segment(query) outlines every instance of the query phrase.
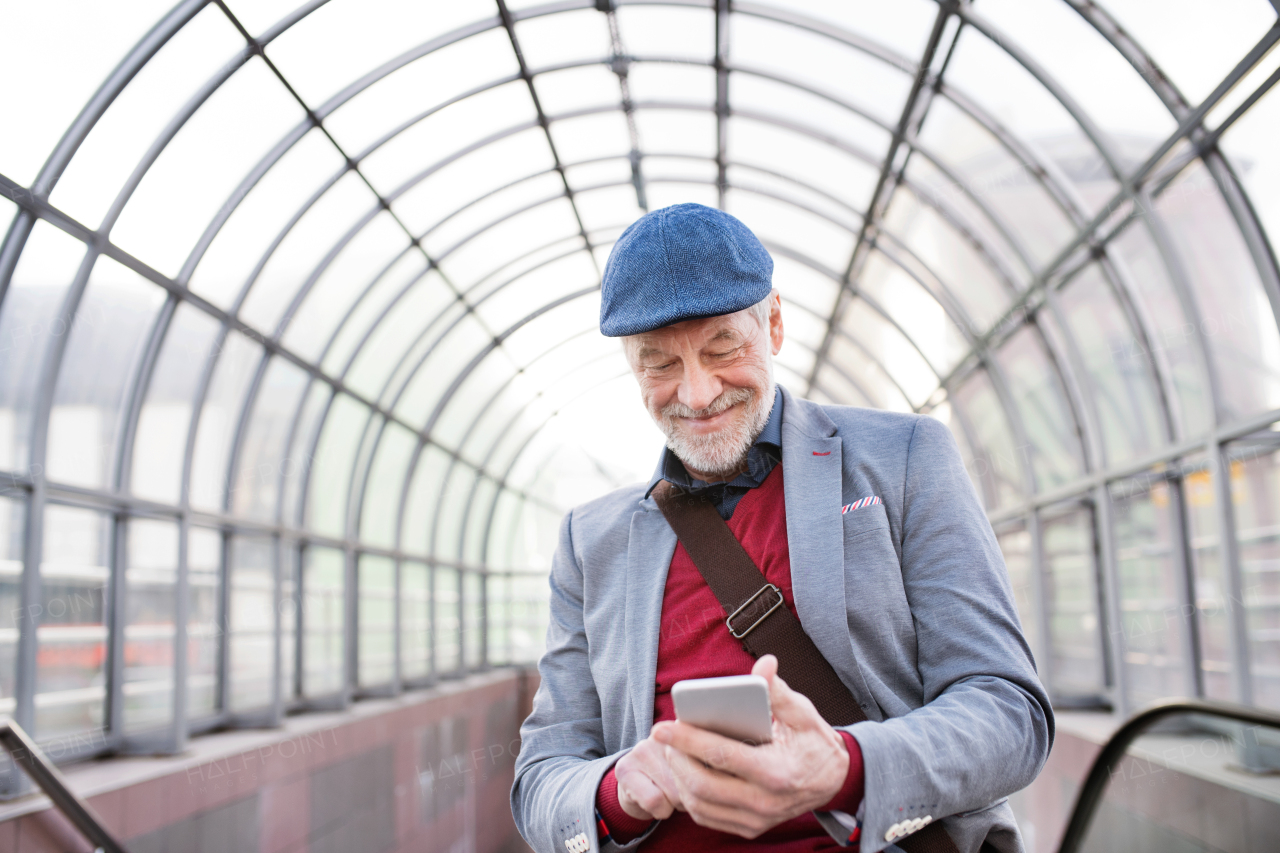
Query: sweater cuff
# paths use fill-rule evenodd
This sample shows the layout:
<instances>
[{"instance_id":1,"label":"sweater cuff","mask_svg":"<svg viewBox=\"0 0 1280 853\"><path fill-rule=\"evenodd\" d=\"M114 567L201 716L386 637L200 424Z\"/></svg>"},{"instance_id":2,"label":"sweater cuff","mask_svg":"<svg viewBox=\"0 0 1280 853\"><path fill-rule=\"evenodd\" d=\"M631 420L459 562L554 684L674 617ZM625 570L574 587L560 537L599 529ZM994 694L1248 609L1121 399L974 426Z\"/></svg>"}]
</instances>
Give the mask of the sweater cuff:
<instances>
[{"instance_id":1,"label":"sweater cuff","mask_svg":"<svg viewBox=\"0 0 1280 853\"><path fill-rule=\"evenodd\" d=\"M841 811L851 815L857 812L864 796L865 784L864 766L861 749L856 739L848 731L838 730L845 744L849 757L849 765L843 785L833 798L825 805L819 811ZM616 783L614 783L614 798L616 803ZM601 790L605 787L602 781Z\"/></svg>"},{"instance_id":2,"label":"sweater cuff","mask_svg":"<svg viewBox=\"0 0 1280 853\"><path fill-rule=\"evenodd\" d=\"M625 812L619 803L615 770L611 767L603 777L597 791L596 805L608 833L616 844L623 845L643 834L649 827L653 821L635 818ZM858 776L861 781L861 768Z\"/></svg>"}]
</instances>

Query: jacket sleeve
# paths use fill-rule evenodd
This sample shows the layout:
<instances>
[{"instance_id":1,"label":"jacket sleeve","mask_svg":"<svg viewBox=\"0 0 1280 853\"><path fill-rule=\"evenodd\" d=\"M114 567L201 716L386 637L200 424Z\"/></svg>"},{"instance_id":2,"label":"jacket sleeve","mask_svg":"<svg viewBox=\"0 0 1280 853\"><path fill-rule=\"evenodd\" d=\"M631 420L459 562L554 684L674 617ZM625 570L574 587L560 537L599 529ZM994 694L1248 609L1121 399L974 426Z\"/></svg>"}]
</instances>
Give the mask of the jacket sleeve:
<instances>
[{"instance_id":1,"label":"jacket sleeve","mask_svg":"<svg viewBox=\"0 0 1280 853\"><path fill-rule=\"evenodd\" d=\"M521 727L521 749L517 759L510 801L516 825L524 840L539 853L600 850L595 808L597 790L602 777L626 751L605 755L601 707L590 669L583 611L583 571L573 546L571 511L563 521L550 575L550 613L546 651L539 663L541 682L534 699L532 712ZM631 850L647 837L648 833L624 846L608 845L609 850Z\"/></svg>"},{"instance_id":2,"label":"jacket sleeve","mask_svg":"<svg viewBox=\"0 0 1280 853\"><path fill-rule=\"evenodd\" d=\"M916 633L923 705L902 716L880 722L866 721L847 728L861 746L866 774L861 853L876 853L886 847L895 834L915 831L923 818L941 819L953 838L965 838L969 829L964 817L994 806L1035 779L1047 757L1053 740L1053 712L1021 629L1002 555L947 427L930 417L917 420L908 451L901 516L901 571Z\"/></svg>"}]
</instances>

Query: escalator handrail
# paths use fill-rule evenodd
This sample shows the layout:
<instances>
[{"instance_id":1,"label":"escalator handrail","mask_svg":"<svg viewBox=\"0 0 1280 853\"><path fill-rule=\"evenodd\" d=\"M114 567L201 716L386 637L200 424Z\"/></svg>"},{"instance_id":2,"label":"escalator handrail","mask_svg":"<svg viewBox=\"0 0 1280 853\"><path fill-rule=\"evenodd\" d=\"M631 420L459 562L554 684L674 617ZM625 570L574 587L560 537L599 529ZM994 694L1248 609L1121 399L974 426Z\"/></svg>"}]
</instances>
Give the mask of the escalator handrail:
<instances>
[{"instance_id":1,"label":"escalator handrail","mask_svg":"<svg viewBox=\"0 0 1280 853\"><path fill-rule=\"evenodd\" d=\"M1180 714L1196 714L1227 718L1235 721L1280 729L1280 715L1263 709L1214 700L1175 699L1158 702L1137 712L1124 722L1103 747L1094 762L1082 786L1057 853L1077 853L1110 778L1113 765L1123 756L1133 741L1148 727L1162 718Z\"/></svg>"},{"instance_id":2,"label":"escalator handrail","mask_svg":"<svg viewBox=\"0 0 1280 853\"><path fill-rule=\"evenodd\" d=\"M104 853L127 853L127 849L105 829L100 820L87 803L72 793L65 779L43 752L19 725L7 717L0 717L0 743L9 753L16 764L20 765L51 801L77 828L87 839Z\"/></svg>"}]
</instances>

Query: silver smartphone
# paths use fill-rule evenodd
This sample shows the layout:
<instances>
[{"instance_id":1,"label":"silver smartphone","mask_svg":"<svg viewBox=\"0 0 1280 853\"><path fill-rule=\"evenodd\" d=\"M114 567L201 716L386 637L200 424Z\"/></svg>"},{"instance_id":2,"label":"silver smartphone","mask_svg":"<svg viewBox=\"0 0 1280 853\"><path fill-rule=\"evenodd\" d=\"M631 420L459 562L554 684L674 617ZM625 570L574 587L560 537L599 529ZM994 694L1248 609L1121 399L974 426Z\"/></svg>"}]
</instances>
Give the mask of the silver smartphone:
<instances>
[{"instance_id":1,"label":"silver smartphone","mask_svg":"<svg viewBox=\"0 0 1280 853\"><path fill-rule=\"evenodd\" d=\"M677 719L682 722L712 731L730 738L757 744L769 742L771 738L771 711L767 681L757 674L683 680L673 686L672 693Z\"/></svg>"}]
</instances>

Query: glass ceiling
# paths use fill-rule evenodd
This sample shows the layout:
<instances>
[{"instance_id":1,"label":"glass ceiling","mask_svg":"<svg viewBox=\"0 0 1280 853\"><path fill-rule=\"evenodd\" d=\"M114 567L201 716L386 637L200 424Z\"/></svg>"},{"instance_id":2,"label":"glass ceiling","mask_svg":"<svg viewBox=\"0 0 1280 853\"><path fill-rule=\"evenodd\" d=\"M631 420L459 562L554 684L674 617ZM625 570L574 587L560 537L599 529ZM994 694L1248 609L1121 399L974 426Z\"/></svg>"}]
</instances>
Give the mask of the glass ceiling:
<instances>
[{"instance_id":1,"label":"glass ceiling","mask_svg":"<svg viewBox=\"0 0 1280 853\"><path fill-rule=\"evenodd\" d=\"M752 227L774 256L787 329L777 379L817 401L932 414L951 426L1006 551L1042 671L1061 700L1092 696L1120 708L1146 695L1138 653L1102 630L1128 613L1123 549L1132 500L1173 484L1180 543L1197 530L1190 485L1205 476L1214 581L1189 549L1169 571L1189 577L1180 595L1243 600L1249 553L1233 512L1238 441L1264 447L1280 414L1280 278L1269 234L1280 233L1278 9L1264 0L1216 3L1211 27L1191 2L1036 0L745 3L710 0L515 2L191 2L62 8L57 4L8 4L5 30L43 33L5 48L0 215L11 221L0 255L1 590L15 617L0 629L0 707L45 737L103 726L114 748L309 707L538 654L541 582L562 512L601 491L650 475L661 440L641 409L619 347L596 332L599 276L613 241L642 212L685 200L723 207ZM1150 688L1280 704L1280 604L1224 618L1220 646L1191 646L1169 667L1187 680ZM121 659L59 664L55 650L100 648L110 634L126 651ZM57 634L56 602L95 591L72 636ZM149 642L164 664L145 672L129 655ZM1081 624L1095 649L1084 663L1069 659Z\"/></svg>"}]
</instances>

